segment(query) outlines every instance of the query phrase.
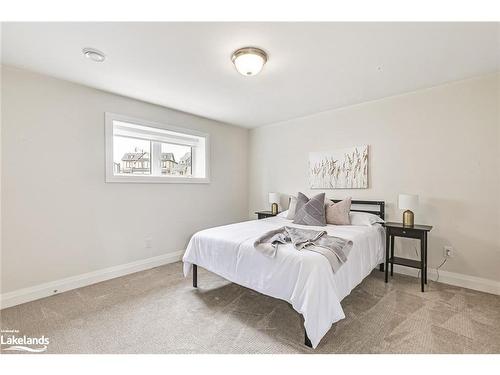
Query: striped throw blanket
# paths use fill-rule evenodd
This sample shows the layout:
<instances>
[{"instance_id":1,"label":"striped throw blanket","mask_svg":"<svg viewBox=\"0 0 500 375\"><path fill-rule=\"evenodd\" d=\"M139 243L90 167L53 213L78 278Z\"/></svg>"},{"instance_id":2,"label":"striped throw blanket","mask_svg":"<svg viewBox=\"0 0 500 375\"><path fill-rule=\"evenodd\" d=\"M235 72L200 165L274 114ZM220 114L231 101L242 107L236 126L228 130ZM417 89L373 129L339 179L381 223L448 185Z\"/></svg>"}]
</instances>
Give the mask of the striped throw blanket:
<instances>
[{"instance_id":1,"label":"striped throw blanket","mask_svg":"<svg viewBox=\"0 0 500 375\"><path fill-rule=\"evenodd\" d=\"M352 246L352 241L332 236L328 236L326 231L319 231L293 227L286 226L274 230L268 231L257 239L254 243L254 247L259 251L268 256L273 257L276 255L277 249L280 244L291 243L297 251L308 250L316 252L326 257L335 273L347 259L348 254Z\"/></svg>"}]
</instances>

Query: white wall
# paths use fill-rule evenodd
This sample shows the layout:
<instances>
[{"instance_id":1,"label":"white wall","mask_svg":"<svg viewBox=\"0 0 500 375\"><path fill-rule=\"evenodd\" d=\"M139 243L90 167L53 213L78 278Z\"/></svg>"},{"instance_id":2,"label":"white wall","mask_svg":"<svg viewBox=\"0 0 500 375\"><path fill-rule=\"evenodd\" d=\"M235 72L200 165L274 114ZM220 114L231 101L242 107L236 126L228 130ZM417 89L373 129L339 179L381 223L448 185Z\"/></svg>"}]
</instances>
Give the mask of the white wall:
<instances>
[{"instance_id":1,"label":"white wall","mask_svg":"<svg viewBox=\"0 0 500 375\"><path fill-rule=\"evenodd\" d=\"M2 187L1 194L2 222L1 294L51 281L184 249L191 234L199 229L255 217L254 210L268 207L267 192L295 193L300 190L311 194L307 181L307 155L309 151L321 151L361 144L370 144L370 188L365 190L326 190L328 196L341 198L350 195L354 198L381 199L386 200L389 220L400 220L400 212L395 205L398 192L418 193L421 199L421 207L416 216L417 222L435 225L430 237L430 266L436 266L441 259L442 247L449 244L455 247L457 255L444 266L445 270L500 281L500 202L498 195L500 188L500 75L491 75L327 112L251 130L249 138L247 130L18 69L2 67L2 133L1 155ZM104 115L106 111L182 126L211 133L211 183L207 185L149 184L104 184ZM398 251L411 255L413 248L406 242ZM153 248L145 249L146 237L153 238Z\"/></svg>"},{"instance_id":2,"label":"white wall","mask_svg":"<svg viewBox=\"0 0 500 375\"><path fill-rule=\"evenodd\" d=\"M254 217L253 210L268 207L267 193L273 191L291 194L301 191L311 194L322 192L309 189L307 173L308 152L329 150L363 144L370 145L369 168L369 190L326 190L327 196L333 198L373 199L387 201L388 220L401 221L401 212L397 208L397 197L400 192L420 194L421 205L416 214L416 222L435 226L429 237L429 265L434 268L442 260L443 245L453 245L457 255L444 266L443 270L500 281L500 120L499 116L500 98L500 75L496 74L444 85L403 95L316 114L251 130L250 135L250 188L249 209L250 217ZM413 242L398 243L398 251L405 255L415 254Z\"/></svg>"},{"instance_id":3,"label":"white wall","mask_svg":"<svg viewBox=\"0 0 500 375\"><path fill-rule=\"evenodd\" d=\"M51 281L184 249L190 236L199 229L246 219L248 210L247 155L248 134L247 130L33 73L3 66L2 77L2 244L1 292L5 293ZM113 184L104 182L104 113L108 111L144 119L207 132L211 137L211 184ZM145 249L146 237L152 237L152 249Z\"/></svg>"}]
</instances>

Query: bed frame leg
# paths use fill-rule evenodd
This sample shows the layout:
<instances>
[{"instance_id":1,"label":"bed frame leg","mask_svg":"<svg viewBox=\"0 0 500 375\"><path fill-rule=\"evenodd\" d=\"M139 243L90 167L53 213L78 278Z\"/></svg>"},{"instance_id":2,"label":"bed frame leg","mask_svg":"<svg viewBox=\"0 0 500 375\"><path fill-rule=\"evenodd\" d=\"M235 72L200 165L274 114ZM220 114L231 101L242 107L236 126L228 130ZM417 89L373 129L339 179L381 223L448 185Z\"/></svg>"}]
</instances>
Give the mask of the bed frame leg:
<instances>
[{"instance_id":1,"label":"bed frame leg","mask_svg":"<svg viewBox=\"0 0 500 375\"><path fill-rule=\"evenodd\" d=\"M193 264L192 272L193 278L193 287L196 288L197 288L197 265Z\"/></svg>"},{"instance_id":2,"label":"bed frame leg","mask_svg":"<svg viewBox=\"0 0 500 375\"><path fill-rule=\"evenodd\" d=\"M304 334L305 338L304 342L305 346L306 346L310 348L312 348L312 345L310 339L308 338L306 330L304 328Z\"/></svg>"},{"instance_id":3,"label":"bed frame leg","mask_svg":"<svg viewBox=\"0 0 500 375\"><path fill-rule=\"evenodd\" d=\"M379 264L379 268L380 272L384 272L384 263L380 263L382 264Z\"/></svg>"}]
</instances>

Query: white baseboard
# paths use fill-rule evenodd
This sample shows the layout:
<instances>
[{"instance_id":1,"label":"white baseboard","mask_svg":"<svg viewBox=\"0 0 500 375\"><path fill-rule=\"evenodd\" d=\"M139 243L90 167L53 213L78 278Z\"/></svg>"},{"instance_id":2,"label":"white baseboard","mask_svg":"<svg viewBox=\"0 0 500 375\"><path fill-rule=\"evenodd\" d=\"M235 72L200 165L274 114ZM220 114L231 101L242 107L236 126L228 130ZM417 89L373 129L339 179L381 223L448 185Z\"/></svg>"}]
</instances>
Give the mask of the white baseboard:
<instances>
[{"instance_id":1,"label":"white baseboard","mask_svg":"<svg viewBox=\"0 0 500 375\"><path fill-rule=\"evenodd\" d=\"M64 292L129 274L176 262L181 260L185 250L179 251L158 256L108 268L50 282L31 287L25 288L0 295L0 309L6 308ZM500 282L482 278L440 270L439 273L439 282L480 291L493 294L500 295ZM418 270L396 265L393 270L398 273L415 277L418 275ZM429 280L435 280L438 272L434 269L428 269L428 276Z\"/></svg>"},{"instance_id":2,"label":"white baseboard","mask_svg":"<svg viewBox=\"0 0 500 375\"><path fill-rule=\"evenodd\" d=\"M50 282L31 287L21 289L0 295L0 309L6 308L71 290L111 279L133 273L149 269L166 264L176 262L182 259L185 250L169 253L125 264L111 267L87 273Z\"/></svg>"},{"instance_id":3,"label":"white baseboard","mask_svg":"<svg viewBox=\"0 0 500 375\"><path fill-rule=\"evenodd\" d=\"M439 270L439 282L455 286L457 286L475 290L493 294L500 295L500 282L494 280L477 277L447 271ZM402 266L396 265L394 267L394 272L415 277L418 277L418 270ZM428 280L433 281L437 279L437 273L436 269L428 269Z\"/></svg>"}]
</instances>

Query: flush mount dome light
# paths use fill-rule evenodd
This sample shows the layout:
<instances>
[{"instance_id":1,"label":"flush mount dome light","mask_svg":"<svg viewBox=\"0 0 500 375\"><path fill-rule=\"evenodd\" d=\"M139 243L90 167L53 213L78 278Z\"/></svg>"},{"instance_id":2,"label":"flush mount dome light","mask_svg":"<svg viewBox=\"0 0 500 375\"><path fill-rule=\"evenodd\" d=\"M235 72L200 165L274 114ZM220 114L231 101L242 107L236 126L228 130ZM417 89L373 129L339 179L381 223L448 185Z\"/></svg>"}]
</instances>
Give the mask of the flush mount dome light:
<instances>
[{"instance_id":1,"label":"flush mount dome light","mask_svg":"<svg viewBox=\"0 0 500 375\"><path fill-rule=\"evenodd\" d=\"M262 69L264 65L268 59L266 52L261 49L253 47L246 47L236 50L232 55L231 59L237 71L241 74L247 76L252 76L258 74Z\"/></svg>"},{"instance_id":2,"label":"flush mount dome light","mask_svg":"<svg viewBox=\"0 0 500 375\"><path fill-rule=\"evenodd\" d=\"M104 53L96 49L90 48L83 48L82 52L86 58L87 58L95 62L102 62L104 61L106 57Z\"/></svg>"}]
</instances>

